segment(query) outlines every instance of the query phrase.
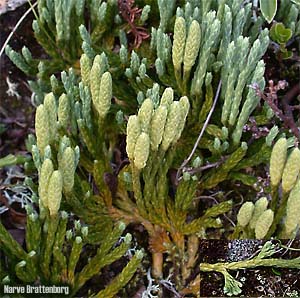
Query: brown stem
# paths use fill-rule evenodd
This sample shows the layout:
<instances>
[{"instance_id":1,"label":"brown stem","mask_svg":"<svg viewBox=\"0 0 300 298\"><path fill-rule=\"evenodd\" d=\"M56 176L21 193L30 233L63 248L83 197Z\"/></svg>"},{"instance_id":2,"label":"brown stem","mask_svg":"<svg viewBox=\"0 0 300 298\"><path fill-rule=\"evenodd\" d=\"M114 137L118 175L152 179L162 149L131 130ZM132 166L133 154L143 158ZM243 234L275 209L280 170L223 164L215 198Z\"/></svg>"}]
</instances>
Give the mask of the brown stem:
<instances>
[{"instance_id":1,"label":"brown stem","mask_svg":"<svg viewBox=\"0 0 300 298\"><path fill-rule=\"evenodd\" d=\"M159 252L155 252L153 253L152 254L152 273L153 277L157 279L161 279L163 276L163 253Z\"/></svg>"},{"instance_id":2,"label":"brown stem","mask_svg":"<svg viewBox=\"0 0 300 298\"><path fill-rule=\"evenodd\" d=\"M289 128L296 138L300 141L300 133L296 123L294 119L293 112L293 106L289 105L291 101L296 95L300 93L300 84L298 83L288 92L285 95L282 100L283 110L283 111L278 107L276 101L277 97L276 93L273 92L274 90L269 94L265 95L259 88L260 87L256 86L252 87L256 90L257 95L267 102L267 103L271 108L275 114L275 116L279 118L282 122L283 121L286 127ZM279 87L275 90L277 91L281 88Z\"/></svg>"},{"instance_id":3,"label":"brown stem","mask_svg":"<svg viewBox=\"0 0 300 298\"><path fill-rule=\"evenodd\" d=\"M289 104L294 97L298 94L300 93L300 84L298 83L288 92L285 95L282 100L282 103L285 116L285 122L291 130L298 140L300 140L300 135L299 130L295 122L292 110L292 106Z\"/></svg>"}]
</instances>

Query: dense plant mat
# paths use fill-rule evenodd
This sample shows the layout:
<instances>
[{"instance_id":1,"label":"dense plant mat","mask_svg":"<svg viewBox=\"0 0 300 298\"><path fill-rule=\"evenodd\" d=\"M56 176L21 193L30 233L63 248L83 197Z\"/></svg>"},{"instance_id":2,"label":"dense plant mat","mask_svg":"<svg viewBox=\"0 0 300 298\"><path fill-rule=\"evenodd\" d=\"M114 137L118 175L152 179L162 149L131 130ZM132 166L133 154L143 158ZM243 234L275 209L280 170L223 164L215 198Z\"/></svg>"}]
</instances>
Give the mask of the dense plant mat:
<instances>
[{"instance_id":1,"label":"dense plant mat","mask_svg":"<svg viewBox=\"0 0 300 298\"><path fill-rule=\"evenodd\" d=\"M300 174L299 127L299 61L300 9L298 1L270 1L271 7L262 2L237 0L177 1L92 1L40 0L35 3L29 1L27 9L33 13L32 30L35 40L41 46L11 42L4 47L6 56L27 76L30 98L11 81L6 79L8 88L5 101L32 104L28 111L34 110L34 130L24 126L22 138L18 145L12 135L18 120L9 122L5 106L0 119L1 151L0 165L1 169L0 276L3 293L13 285L56 286L67 287L69 297L196 297L280 295L290 297L300 294L299 278ZM7 70L1 76L9 78Z\"/></svg>"}]
</instances>

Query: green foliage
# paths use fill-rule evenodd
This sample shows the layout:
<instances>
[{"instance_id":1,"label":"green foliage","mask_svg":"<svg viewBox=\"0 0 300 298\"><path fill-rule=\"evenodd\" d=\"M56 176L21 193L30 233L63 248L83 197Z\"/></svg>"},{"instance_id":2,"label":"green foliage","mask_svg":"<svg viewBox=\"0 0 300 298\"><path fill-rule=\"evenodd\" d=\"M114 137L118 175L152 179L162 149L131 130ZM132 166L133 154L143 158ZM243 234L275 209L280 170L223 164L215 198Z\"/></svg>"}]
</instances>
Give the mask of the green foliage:
<instances>
[{"instance_id":1,"label":"green foliage","mask_svg":"<svg viewBox=\"0 0 300 298\"><path fill-rule=\"evenodd\" d=\"M291 29L287 28L285 28L284 24L280 23L276 23L272 25L270 32L270 36L273 41L277 42L280 46L280 50L281 54L284 59L290 58L292 56L292 52L288 51L286 48L286 44L291 38L293 33Z\"/></svg>"},{"instance_id":2,"label":"green foliage","mask_svg":"<svg viewBox=\"0 0 300 298\"><path fill-rule=\"evenodd\" d=\"M188 1L175 9L176 1L138 2L142 10L129 18L123 2L118 7L116 1L72 1L38 1L39 16L32 25L37 39L51 59L43 61L33 60L27 48L20 55L8 47L7 54L22 70L36 79L30 83L39 103L35 119L36 141L32 139L28 143L38 174L37 186L40 214L29 213L27 251L15 245L5 230L1 230L5 247L22 262L14 268L19 280L34 282L37 278L70 284L74 294L94 275L99 273L102 268L121 258L129 248L131 236L127 235L119 246L115 246L126 225L142 224L147 234L146 248L151 256L151 273L156 280L163 279L173 271L179 274L171 279L177 292L198 295L194 285L199 285L199 274L190 279L197 265L199 239L219 237L268 239L272 236L293 237L300 222L294 222L297 217L299 182L299 149L289 150L294 140L287 138L292 134L280 125L269 108L261 104L261 98L253 86L263 90L265 86L263 58L270 44L269 33L260 17L254 23L251 17L252 3L244 4L240 1ZM267 264L261 254L255 258L241 263L199 266L202 271L220 271L225 277L225 294L239 295L241 285L227 271ZM99 293L92 293L96 297L112 297L130 281L141 261L142 253L138 251L119 275ZM297 30L298 12L295 5L285 6L290 9L285 22L273 25L270 34L277 43L285 44ZM97 252L80 272L75 271L81 252L87 244L97 247ZM231 210L241 198L245 199L237 215L237 226L233 229L223 221L223 215L232 216ZM59 209L71 212L80 219L72 231L66 231L67 219L63 218ZM260 9L270 23L277 8L263 1ZM263 174L270 161L270 187L260 187L259 181L268 179ZM35 251L38 263L32 264L30 251ZM270 264L282 266L282 260L272 259ZM258 190L263 191L264 197L256 200ZM199 201L205 198L213 199L210 203ZM85 15L89 16L89 27L85 22ZM148 41L148 30L152 34ZM119 220L126 224L118 225Z\"/></svg>"},{"instance_id":3,"label":"green foliage","mask_svg":"<svg viewBox=\"0 0 300 298\"><path fill-rule=\"evenodd\" d=\"M270 24L275 16L277 9L277 0L272 0L268 1L260 0L260 8L262 13L264 17L268 22Z\"/></svg>"},{"instance_id":4,"label":"green foliage","mask_svg":"<svg viewBox=\"0 0 300 298\"><path fill-rule=\"evenodd\" d=\"M16 155L10 154L2 158L0 158L0 168L2 168L6 166L9 166L19 164L24 164L25 162L30 160L30 157L23 156L21 155Z\"/></svg>"},{"instance_id":5,"label":"green foliage","mask_svg":"<svg viewBox=\"0 0 300 298\"><path fill-rule=\"evenodd\" d=\"M46 284L50 283L68 285L73 296L84 284L88 280L94 275L98 274L103 267L110 264L115 260L124 255L129 248L131 239L129 234L125 236L124 241L117 247L112 247L118 240L124 230L124 224L115 227L107 236L106 241L102 243L97 252L91 259L89 263L85 265L80 273L74 271L84 247L87 243L87 232L72 230L66 231L68 220L68 214L64 211L54 216L49 216L49 214L43 219L34 211L28 209L27 223L26 230L26 251L18 244L0 222L1 246L1 250L9 251L12 254L3 270L10 270L5 279L10 280L10 282L27 283L32 284L38 281ZM113 281L104 291L108 293L106 297L112 297L129 281L140 264L143 253L138 250L135 255L123 270L116 278L120 280L119 282ZM111 290L113 284L114 291ZM14 266L15 270L11 270Z\"/></svg>"},{"instance_id":6,"label":"green foliage","mask_svg":"<svg viewBox=\"0 0 300 298\"><path fill-rule=\"evenodd\" d=\"M289 238L294 237L299 224L298 215L298 206L299 202L298 198L299 190L299 148L292 148L287 159L287 142L286 138L280 138L275 144L272 150L270 164L271 187L270 192L271 202L265 197L259 198L255 203L249 202L244 203L240 208L237 217L237 225L230 239L240 237L244 239L254 237L258 239L268 238L275 233L282 238Z\"/></svg>"},{"instance_id":7,"label":"green foliage","mask_svg":"<svg viewBox=\"0 0 300 298\"><path fill-rule=\"evenodd\" d=\"M228 270L236 270L241 269L254 268L262 266L282 268L295 268L299 269L300 263L300 259L298 258L290 259L268 258L276 253L276 247L271 241L267 241L263 246L260 251L258 255L248 259L236 262L226 263L217 263L213 264L201 263L199 266L201 271L206 272L215 271L219 272L224 276L225 282L224 289L224 293L230 296L236 296L242 292L242 283L238 281L232 276L229 274Z\"/></svg>"},{"instance_id":8,"label":"green foliage","mask_svg":"<svg viewBox=\"0 0 300 298\"><path fill-rule=\"evenodd\" d=\"M292 30L288 28L284 28L286 27L281 23L276 23L271 27L270 34L271 39L279 43L287 43L292 36Z\"/></svg>"}]
</instances>

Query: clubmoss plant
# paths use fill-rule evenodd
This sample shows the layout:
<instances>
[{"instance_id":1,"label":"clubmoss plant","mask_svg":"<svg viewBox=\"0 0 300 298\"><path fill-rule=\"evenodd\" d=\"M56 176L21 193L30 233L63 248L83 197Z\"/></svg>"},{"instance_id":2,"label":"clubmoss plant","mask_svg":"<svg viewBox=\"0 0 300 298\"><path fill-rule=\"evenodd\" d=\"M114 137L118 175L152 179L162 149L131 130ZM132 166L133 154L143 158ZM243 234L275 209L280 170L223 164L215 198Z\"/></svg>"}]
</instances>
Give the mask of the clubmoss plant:
<instances>
[{"instance_id":1,"label":"clubmoss plant","mask_svg":"<svg viewBox=\"0 0 300 298\"><path fill-rule=\"evenodd\" d=\"M275 144L272 150L270 161L270 180L271 188L269 191L270 202L266 197L262 197L256 201L255 205L251 202L247 202L242 205L237 216L237 225L231 237L232 239L238 237L246 238L267 239L272 235L278 235L283 238L289 238L293 236L296 231L298 224L296 217L299 213L297 207L297 198L299 179L299 162L298 158L299 148L293 148L288 151L288 140L285 138L280 138Z\"/></svg>"},{"instance_id":2,"label":"clubmoss plant","mask_svg":"<svg viewBox=\"0 0 300 298\"><path fill-rule=\"evenodd\" d=\"M30 84L37 98L36 122L36 140L31 136L28 145L39 179L31 184L38 194L39 214L32 210L28 215L28 240L26 251L17 245L1 225L2 244L22 262L14 268L19 280L33 282L39 277L43 281L59 282L70 285L74 295L88 280L105 266L125 255L132 237L128 234L119 246L114 246L126 226L141 225L147 240L136 245L144 247L150 260L148 282L155 280L159 297L164 297L166 280L179 295L198 295L200 283L198 256L199 239L223 237L268 239L272 236L294 237L298 229L299 165L299 150L290 132L277 121L271 108L263 104L253 85L262 90L265 86L263 58L270 43L269 32L261 18L255 23L251 17L252 4L241 1L187 1L181 5L172 0L138 2L139 7L132 1L70 1L38 1L38 18L33 24L36 37L51 58L45 61L34 60L26 49L20 55L8 47L6 53L22 70L37 79ZM225 277L225 294L239 295L241 285L226 271L259 266L273 266L299 268L298 260L266 259L274 253L274 249L268 241L259 255L252 259L236 263L200 264L200 271L220 271ZM137 251L120 274L95 297L112 297L130 281L141 261L142 251ZM79 273L75 268L86 243L97 248L97 252ZM75 231L66 231L67 215L58 210L70 212L80 219L75 225ZM260 181L269 177L259 177L255 174L264 172L270 162L270 186L261 186ZM234 217L237 213L237 224L233 229L225 219ZM291 12L291 23L299 22ZM85 21L84 15L89 15L90 27ZM236 209L242 196L243 200L238 213ZM129 286L137 286L133 277ZM81 222L85 229L80 229Z\"/></svg>"},{"instance_id":3,"label":"clubmoss plant","mask_svg":"<svg viewBox=\"0 0 300 298\"><path fill-rule=\"evenodd\" d=\"M199 267L201 271L205 272L209 272L214 271L219 272L223 275L225 280L225 284L223 290L226 295L230 296L234 296L239 295L242 291L242 283L236 280L227 270L235 270L249 268L254 268L262 266L268 267L287 268L292 268L299 269L299 258L289 259L269 258L276 253L276 247L271 241L267 241L263 246L260 251L258 255L248 259L236 262L226 263L217 263L213 264L201 263Z\"/></svg>"},{"instance_id":4,"label":"clubmoss plant","mask_svg":"<svg viewBox=\"0 0 300 298\"><path fill-rule=\"evenodd\" d=\"M59 212L50 205L46 216L43 220L35 211L27 209L28 214L27 218L26 235L26 250L18 244L0 222L1 245L5 246L5 251L10 253L12 258L8 260L10 262L4 266L1 271L3 273L2 283L8 284L16 282L20 283L34 284L38 283L47 284L51 283L56 284L61 284L69 286L70 296L74 296L79 289L93 276L100 273L101 268L110 264L124 255L130 246L131 238L130 234L126 235L123 242L118 247L113 247L120 237L124 230L125 224L120 224L113 228L107 237L105 242L101 244L96 253L84 267L81 272L76 272L75 268L78 262L83 249L87 243L87 227L83 227L80 231L70 230L66 230L69 215L66 211ZM107 285L105 289L95 294L99 297L113 297L131 278L140 264L143 254L141 251L137 251L120 274ZM51 190L49 194L49 199L51 199ZM52 186L50 179L50 187ZM71 247L71 251L67 248Z\"/></svg>"}]
</instances>

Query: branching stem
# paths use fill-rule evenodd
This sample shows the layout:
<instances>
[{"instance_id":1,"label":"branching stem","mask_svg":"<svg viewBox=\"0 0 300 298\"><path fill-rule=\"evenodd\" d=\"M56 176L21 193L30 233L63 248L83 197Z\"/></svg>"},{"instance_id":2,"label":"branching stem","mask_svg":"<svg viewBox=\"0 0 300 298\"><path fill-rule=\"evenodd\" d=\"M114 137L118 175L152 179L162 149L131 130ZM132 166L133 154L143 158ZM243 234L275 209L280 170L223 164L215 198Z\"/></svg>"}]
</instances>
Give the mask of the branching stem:
<instances>
[{"instance_id":1,"label":"branching stem","mask_svg":"<svg viewBox=\"0 0 300 298\"><path fill-rule=\"evenodd\" d=\"M181 174L181 173L186 165L188 164L193 156L206 129L211 117L216 105L217 101L219 97L220 92L222 83L222 81L220 80L218 85L216 93L214 99L213 104L205 122L204 123L199 135L190 154L187 159L184 160L184 161L178 170L176 175L176 179L178 182Z\"/></svg>"}]
</instances>

